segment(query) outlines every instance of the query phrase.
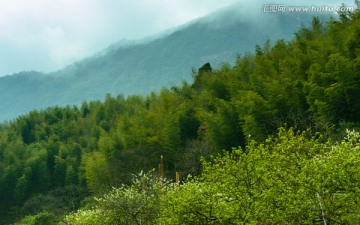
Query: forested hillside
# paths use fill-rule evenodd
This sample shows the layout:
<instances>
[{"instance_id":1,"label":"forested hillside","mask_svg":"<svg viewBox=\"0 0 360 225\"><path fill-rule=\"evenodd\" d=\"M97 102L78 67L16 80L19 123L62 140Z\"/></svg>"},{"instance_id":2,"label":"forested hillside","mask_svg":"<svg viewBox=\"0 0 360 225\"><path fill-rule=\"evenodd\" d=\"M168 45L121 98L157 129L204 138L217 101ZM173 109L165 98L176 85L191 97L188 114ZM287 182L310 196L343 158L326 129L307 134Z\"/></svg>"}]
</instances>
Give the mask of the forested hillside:
<instances>
[{"instance_id":1,"label":"forested hillside","mask_svg":"<svg viewBox=\"0 0 360 225\"><path fill-rule=\"evenodd\" d=\"M307 25L311 22L312 14L308 13L300 13L293 15L288 13L280 14L268 14L257 11L255 18L252 11L245 11L242 4L237 4L231 7L199 19L176 29L172 32L154 39L142 42L136 42L120 46L116 45L94 56L75 63L61 70L47 74L32 72L25 72L0 78L0 101L2 105L0 109L0 121L13 119L34 109L44 109L50 106L80 105L85 100L104 100L105 94L110 93L115 96L119 94L126 96L133 94L148 94L152 91L157 91L164 87L170 87L174 85L180 85L183 80L191 83L191 68L196 68L208 62L217 67L224 62L234 63L237 53L249 51L253 52L255 44L262 43L268 38L272 41L282 38L289 40L293 37L293 33L303 25ZM323 19L330 17L326 12L318 15Z\"/></svg>"},{"instance_id":2,"label":"forested hillside","mask_svg":"<svg viewBox=\"0 0 360 225\"><path fill-rule=\"evenodd\" d=\"M114 97L108 95L105 101L84 102L80 107L55 107L33 112L1 125L0 142L0 216L2 225L23 219L22 224L55 224L59 222L70 224L247 224L252 223L279 224L358 224L360 220L359 189L359 134L345 129L358 129L360 120L360 12L341 14L339 20L329 20L326 24L314 17L311 26L297 31L292 41L279 40L272 47L268 41L255 47L255 53L239 55L234 66L224 65L220 68L213 68L207 63L194 72L193 83L187 83L144 96ZM157 168L163 154L165 172L163 178L153 178L151 173L140 174L135 180L131 175ZM178 187L163 179L175 179L175 172L179 172L184 183ZM185 179L189 174L197 178ZM99 196L96 201L88 196ZM69 215L81 207L80 211Z\"/></svg>"}]
</instances>

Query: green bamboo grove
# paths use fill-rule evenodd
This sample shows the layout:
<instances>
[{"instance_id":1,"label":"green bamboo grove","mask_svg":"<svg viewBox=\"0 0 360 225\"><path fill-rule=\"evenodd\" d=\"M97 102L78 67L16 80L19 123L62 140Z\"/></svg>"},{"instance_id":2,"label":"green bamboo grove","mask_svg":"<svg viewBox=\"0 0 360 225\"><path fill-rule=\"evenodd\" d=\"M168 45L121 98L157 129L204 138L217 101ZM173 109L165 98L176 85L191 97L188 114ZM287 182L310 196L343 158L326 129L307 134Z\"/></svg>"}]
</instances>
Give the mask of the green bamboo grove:
<instances>
[{"instance_id":1,"label":"green bamboo grove","mask_svg":"<svg viewBox=\"0 0 360 225\"><path fill-rule=\"evenodd\" d=\"M35 110L14 120L2 123L0 130L0 224L7 224L264 224L358 224L360 220L359 191L359 135L356 131L360 128L360 12L342 13L338 19L332 19L323 24L315 17L310 26L301 28L290 42L279 40L271 45L269 41L255 47L255 54L246 53L239 55L234 66L225 64L220 68L213 68L208 64L193 72L193 83L184 82L181 86L163 89L145 96L107 96L105 101L83 102L82 106L53 107L43 110ZM160 155L164 156L164 174L161 180L156 176ZM181 174L180 185L174 185L176 171Z\"/></svg>"}]
</instances>

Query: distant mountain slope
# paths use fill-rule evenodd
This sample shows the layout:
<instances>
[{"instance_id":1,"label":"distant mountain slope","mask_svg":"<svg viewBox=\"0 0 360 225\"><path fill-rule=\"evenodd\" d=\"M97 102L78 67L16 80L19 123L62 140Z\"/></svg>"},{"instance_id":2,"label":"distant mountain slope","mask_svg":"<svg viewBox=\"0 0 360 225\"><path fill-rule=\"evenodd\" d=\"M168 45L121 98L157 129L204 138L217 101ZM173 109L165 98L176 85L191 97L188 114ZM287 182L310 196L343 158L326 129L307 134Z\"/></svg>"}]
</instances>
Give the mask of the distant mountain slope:
<instances>
[{"instance_id":1,"label":"distant mountain slope","mask_svg":"<svg viewBox=\"0 0 360 225\"><path fill-rule=\"evenodd\" d=\"M176 85L185 80L189 81L191 77L191 68L196 68L207 62L218 67L222 62L233 63L237 54L255 50L255 44L263 44L266 39L273 41L282 38L289 40L300 26L309 24L313 15L309 13L300 14L296 13L291 14L283 13L270 14L258 12L254 15L252 11L248 13L235 7L230 7L183 26L167 36L145 43L130 44L126 46L114 47L100 54L69 66L59 71L49 74L43 74L35 72L26 72L0 78L0 99L1 103L0 114L0 121L14 118L33 109L39 109L55 105L61 106L79 104L85 100L102 99L109 93L114 95L144 94L158 90L165 86Z\"/></svg>"}]
</instances>

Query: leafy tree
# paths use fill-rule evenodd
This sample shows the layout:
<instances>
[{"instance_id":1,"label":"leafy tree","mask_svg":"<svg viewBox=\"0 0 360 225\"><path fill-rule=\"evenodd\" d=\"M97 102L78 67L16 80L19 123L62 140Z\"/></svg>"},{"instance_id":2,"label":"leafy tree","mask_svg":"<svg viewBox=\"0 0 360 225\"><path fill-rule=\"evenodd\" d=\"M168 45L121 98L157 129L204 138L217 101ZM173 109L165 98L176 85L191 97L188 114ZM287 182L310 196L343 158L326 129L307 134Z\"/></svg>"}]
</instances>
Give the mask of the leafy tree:
<instances>
[{"instance_id":1,"label":"leafy tree","mask_svg":"<svg viewBox=\"0 0 360 225\"><path fill-rule=\"evenodd\" d=\"M142 172L133 178L133 183L129 186L124 185L119 188L114 188L110 193L105 195L101 198L95 199L98 203L94 209L88 210L80 210L75 213L68 215L65 220L68 223L76 225L77 224L150 224L154 224L158 216L160 207L160 195L165 192L169 184L167 181L154 177L154 172L151 171L147 173Z\"/></svg>"},{"instance_id":2,"label":"leafy tree","mask_svg":"<svg viewBox=\"0 0 360 225\"><path fill-rule=\"evenodd\" d=\"M47 212L43 212L36 215L28 216L23 219L18 223L16 224L23 225L55 225L59 223L59 221L54 214Z\"/></svg>"},{"instance_id":3,"label":"leafy tree","mask_svg":"<svg viewBox=\"0 0 360 225\"><path fill-rule=\"evenodd\" d=\"M102 153L101 152L97 152L87 157L85 163L86 177L88 186L92 192L97 193L102 193L106 191L111 187L113 179L112 178L111 169L108 164L106 160L106 156Z\"/></svg>"},{"instance_id":4,"label":"leafy tree","mask_svg":"<svg viewBox=\"0 0 360 225\"><path fill-rule=\"evenodd\" d=\"M306 133L296 134L291 130L280 130L278 137L267 139L266 145L258 145L253 142L247 146L246 150L236 149L231 153L226 152L222 155L215 158L213 162L203 162L204 169L202 175L194 179L189 180L178 188L171 190L162 198L160 224L220 224L287 223L315 224L313 223L357 224L359 219L358 214L359 206L357 197L359 180L357 174L359 163L359 133L349 132L347 138L338 144L332 145L327 142L323 143L313 139L308 139Z\"/></svg>"}]
</instances>

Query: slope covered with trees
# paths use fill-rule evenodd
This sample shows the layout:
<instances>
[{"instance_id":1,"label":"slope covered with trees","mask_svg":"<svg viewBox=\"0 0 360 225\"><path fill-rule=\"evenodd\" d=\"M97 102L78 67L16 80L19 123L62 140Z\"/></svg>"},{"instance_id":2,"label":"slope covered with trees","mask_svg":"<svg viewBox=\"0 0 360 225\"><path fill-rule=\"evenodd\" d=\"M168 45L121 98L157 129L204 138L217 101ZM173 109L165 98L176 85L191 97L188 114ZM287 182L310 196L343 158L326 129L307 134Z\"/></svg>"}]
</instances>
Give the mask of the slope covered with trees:
<instances>
[{"instance_id":1,"label":"slope covered with trees","mask_svg":"<svg viewBox=\"0 0 360 225\"><path fill-rule=\"evenodd\" d=\"M265 145L259 145L254 142L250 143L245 149L234 149L231 153L227 152L214 158L212 162L203 162L203 174L194 179L190 178L183 184L179 186L162 179L158 179L150 174L140 174L134 178L134 183L130 186L113 189L110 193L98 199L95 207L91 209L83 209L66 217L65 222L78 225L101 224L230 224L356 224L360 222L359 214L360 210L359 193L360 178L358 172L360 168L359 133L349 132L346 138L339 144L322 143L315 139L309 139L306 133L296 134L291 130L287 131L281 130L277 137L267 139Z\"/></svg>"},{"instance_id":2,"label":"slope covered with trees","mask_svg":"<svg viewBox=\"0 0 360 225\"><path fill-rule=\"evenodd\" d=\"M157 91L164 87L169 87L175 85L181 85L182 80L191 81L191 75L190 71L192 67L196 68L207 62L211 62L213 66L217 66L224 62L233 62L238 52L253 51L255 44L262 43L268 38L273 41L282 38L290 40L296 30L303 24L309 24L312 16L310 13L300 13L295 16L288 14L268 14L257 11L256 17L252 17L251 12L243 10L244 6L240 4L220 11L178 28L174 31L151 41L137 42L126 45L112 47L94 56L73 64L54 73L44 74L32 72L25 72L0 78L0 101L3 105L0 109L0 121L13 119L34 109L44 109L50 106L80 105L85 100L103 100L107 93L114 95L123 94L127 96L133 94L148 94L152 91ZM322 13L320 18L326 18L330 15Z\"/></svg>"},{"instance_id":3,"label":"slope covered with trees","mask_svg":"<svg viewBox=\"0 0 360 225\"><path fill-rule=\"evenodd\" d=\"M353 224L359 222L358 188L359 184L359 134L355 132L346 133L346 129L358 129L360 120L360 12L340 14L340 20L330 20L324 25L318 18L314 18L310 27L300 29L292 41L279 40L271 47L269 41L255 47L255 54L246 54L238 56L235 66L226 65L214 70L209 63L195 71L192 84L187 83L144 96L114 97L108 95L105 101L84 102L80 107L55 107L33 112L1 125L0 138L0 203L1 223L5 224L27 216L22 222L26 224L33 224L42 220L49 224L63 220L71 224L95 224L99 221L110 224L241 224L260 222L275 223L325 223ZM161 154L165 160L165 177L173 180L175 172L180 172L184 178L189 174L198 176L177 187L173 187L164 180L160 182L147 173L134 180L132 174L157 168ZM62 217L80 207L84 207L79 212ZM102 196L95 202L86 196ZM283 130L277 135L279 127L292 128ZM210 157L224 151L221 156ZM275 137L268 139L269 134Z\"/></svg>"}]
</instances>

